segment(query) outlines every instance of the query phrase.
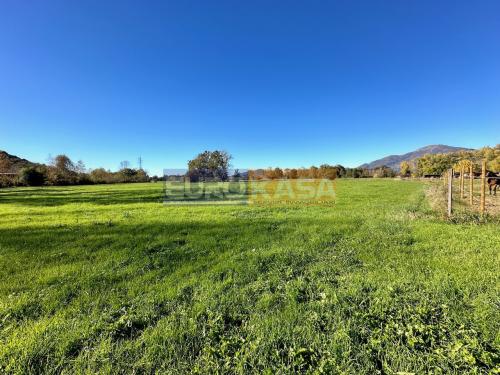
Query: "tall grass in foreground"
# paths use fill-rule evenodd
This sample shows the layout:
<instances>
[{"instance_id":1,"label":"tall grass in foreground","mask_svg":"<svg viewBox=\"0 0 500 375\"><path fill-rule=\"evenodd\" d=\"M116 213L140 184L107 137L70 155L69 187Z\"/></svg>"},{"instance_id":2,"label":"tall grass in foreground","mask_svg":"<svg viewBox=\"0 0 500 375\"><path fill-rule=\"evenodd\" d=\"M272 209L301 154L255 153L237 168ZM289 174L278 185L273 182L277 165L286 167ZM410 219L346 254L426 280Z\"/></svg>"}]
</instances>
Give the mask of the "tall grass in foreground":
<instances>
[{"instance_id":1,"label":"tall grass in foreground","mask_svg":"<svg viewBox=\"0 0 500 375\"><path fill-rule=\"evenodd\" d=\"M312 206L293 205L257 206L166 206L162 204L162 184L140 184L0 190L0 373L189 373L398 373L485 373L498 371L500 338L499 294L500 238L498 222L478 225L447 223L429 210L420 181L366 180L338 180L338 202Z\"/></svg>"}]
</instances>

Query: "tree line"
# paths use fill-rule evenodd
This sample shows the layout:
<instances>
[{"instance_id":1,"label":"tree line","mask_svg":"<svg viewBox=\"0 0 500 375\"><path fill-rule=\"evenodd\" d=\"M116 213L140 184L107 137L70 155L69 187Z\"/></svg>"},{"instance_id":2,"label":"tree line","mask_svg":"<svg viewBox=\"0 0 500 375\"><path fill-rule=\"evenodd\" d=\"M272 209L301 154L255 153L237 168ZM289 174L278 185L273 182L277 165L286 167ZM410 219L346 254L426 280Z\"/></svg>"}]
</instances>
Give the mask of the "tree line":
<instances>
[{"instance_id":1,"label":"tree line","mask_svg":"<svg viewBox=\"0 0 500 375\"><path fill-rule=\"evenodd\" d=\"M340 176L341 166L333 166L326 164L324 164L319 167L313 166L307 168L284 168L284 169L277 167L273 168L249 170L248 173L248 178L253 180L272 179L312 179L321 178L334 179Z\"/></svg>"},{"instance_id":2,"label":"tree line","mask_svg":"<svg viewBox=\"0 0 500 375\"><path fill-rule=\"evenodd\" d=\"M87 170L82 161L74 162L66 155L62 154L50 159L49 165L41 164L31 164L22 168L16 173L6 173L0 175L0 187L11 186L35 186L50 185L54 186L69 185L101 184L116 183L139 182L146 182L150 180L147 172L142 169L136 169L128 167L129 162L122 162L119 170L115 172L101 168ZM12 169L8 158L0 154L0 172L4 171L8 171Z\"/></svg>"},{"instance_id":3,"label":"tree line","mask_svg":"<svg viewBox=\"0 0 500 375\"><path fill-rule=\"evenodd\" d=\"M474 162L474 172L480 173L480 161L486 159L487 169L496 172L500 172L500 143L494 147L484 147L478 150L464 151L442 154L427 154L410 162L404 161L400 164L400 174L406 177L413 176L417 177L432 176L440 176L455 165L462 160L470 160Z\"/></svg>"},{"instance_id":4,"label":"tree line","mask_svg":"<svg viewBox=\"0 0 500 375\"><path fill-rule=\"evenodd\" d=\"M269 179L308 179L325 178L329 179L342 178L394 177L397 173L387 166L383 166L374 169L358 168L347 168L339 164L335 165L323 164L318 167L314 166L306 168L289 168L271 167L264 169L253 169L241 173L236 170L232 176L229 176L229 168L232 157L228 152L215 150L217 151L204 151L188 162L188 170L186 175L192 181L198 181L207 179L225 181L231 178L252 179L256 180Z\"/></svg>"},{"instance_id":5,"label":"tree line","mask_svg":"<svg viewBox=\"0 0 500 375\"><path fill-rule=\"evenodd\" d=\"M58 185L102 184L156 181L160 179L156 176L151 177L141 168L130 168L130 163L126 161L121 162L119 170L115 172L101 168L87 170L82 161L74 162L64 154L58 155L50 160L48 165L31 163L23 167L16 173L3 173L12 169L8 157L0 153L0 187L21 185L28 186ZM193 182L209 178L224 181L232 177L257 179L274 179L351 178L393 177L397 175L396 171L386 166L371 169L363 168L347 168L339 164L335 165L323 164L318 167L314 166L307 168L289 168L271 167L264 169L255 169L241 173L236 171L233 176L229 176L229 168L232 157L228 152L216 150L217 151L204 151L188 162L188 170L186 174ZM439 176L461 160L479 161L485 159L487 163L487 168L492 171L500 172L500 144L493 147L485 147L478 150L441 154L428 154L411 161L403 161L400 166L399 174L404 177ZM477 162L475 171L479 173L479 162Z\"/></svg>"},{"instance_id":6,"label":"tree line","mask_svg":"<svg viewBox=\"0 0 500 375\"><path fill-rule=\"evenodd\" d=\"M447 170L451 168L461 160L469 160L474 161L475 168L473 172L480 173L480 160L486 160L487 169L494 172L500 172L500 143L494 147L484 147L478 150L464 151L442 154L428 154L410 161L401 161L399 173L393 169L387 166L381 166L373 169L363 168L346 168L339 164L332 166L325 164L319 167L292 169L270 168L251 171L255 179L275 179L284 178L288 179L303 178L320 178L324 177L329 178L334 175L338 178L389 178L399 176L410 177L440 176Z\"/></svg>"}]
</instances>

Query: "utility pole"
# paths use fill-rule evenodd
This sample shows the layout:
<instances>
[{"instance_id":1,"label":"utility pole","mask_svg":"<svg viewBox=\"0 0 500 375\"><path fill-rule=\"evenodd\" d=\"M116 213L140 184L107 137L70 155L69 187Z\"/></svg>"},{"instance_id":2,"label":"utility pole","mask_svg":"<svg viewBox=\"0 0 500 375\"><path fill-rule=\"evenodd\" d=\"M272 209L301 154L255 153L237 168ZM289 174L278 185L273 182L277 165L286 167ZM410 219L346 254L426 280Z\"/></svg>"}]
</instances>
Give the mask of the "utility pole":
<instances>
[{"instance_id":1,"label":"utility pole","mask_svg":"<svg viewBox=\"0 0 500 375\"><path fill-rule=\"evenodd\" d=\"M140 155L138 159L139 169L142 170L142 161L143 161L141 156Z\"/></svg>"},{"instance_id":2,"label":"utility pole","mask_svg":"<svg viewBox=\"0 0 500 375\"><path fill-rule=\"evenodd\" d=\"M126 160L122 161L120 163L120 169L125 169L130 167L130 162Z\"/></svg>"}]
</instances>

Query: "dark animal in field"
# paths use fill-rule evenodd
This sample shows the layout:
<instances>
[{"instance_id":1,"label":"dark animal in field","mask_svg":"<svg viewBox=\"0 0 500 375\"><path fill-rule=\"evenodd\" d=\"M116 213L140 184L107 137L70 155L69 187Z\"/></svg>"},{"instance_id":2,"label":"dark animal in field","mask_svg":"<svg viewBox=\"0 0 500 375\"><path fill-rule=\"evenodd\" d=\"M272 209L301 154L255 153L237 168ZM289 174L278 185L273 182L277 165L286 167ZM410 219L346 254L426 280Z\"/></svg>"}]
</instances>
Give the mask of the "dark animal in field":
<instances>
[{"instance_id":1,"label":"dark animal in field","mask_svg":"<svg viewBox=\"0 0 500 375\"><path fill-rule=\"evenodd\" d=\"M489 188L489 194L491 195L493 189L493 195L496 195L496 190L499 185L500 187L500 173L496 173L489 171L488 170L486 174L486 178Z\"/></svg>"}]
</instances>

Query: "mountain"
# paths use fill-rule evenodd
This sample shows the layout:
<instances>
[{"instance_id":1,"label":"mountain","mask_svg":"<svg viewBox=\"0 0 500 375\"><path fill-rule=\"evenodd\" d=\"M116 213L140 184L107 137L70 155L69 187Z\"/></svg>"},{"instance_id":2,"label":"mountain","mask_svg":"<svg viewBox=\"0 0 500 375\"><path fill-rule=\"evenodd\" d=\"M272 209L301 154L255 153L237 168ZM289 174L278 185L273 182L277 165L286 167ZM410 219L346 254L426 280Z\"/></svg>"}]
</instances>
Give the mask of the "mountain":
<instances>
[{"instance_id":1,"label":"mountain","mask_svg":"<svg viewBox=\"0 0 500 375\"><path fill-rule=\"evenodd\" d=\"M0 173L17 173L21 169L25 167L34 166L40 165L39 164L31 162L25 159L20 158L14 155L12 155L4 151L0 150Z\"/></svg>"},{"instance_id":2,"label":"mountain","mask_svg":"<svg viewBox=\"0 0 500 375\"><path fill-rule=\"evenodd\" d=\"M390 155L386 157L361 165L360 168L366 168L371 169L379 167L384 165L389 167L395 170L399 170L400 164L403 161L409 161L417 158L422 156L426 154L439 154L463 151L471 151L472 149L465 148L461 147L456 147L444 145L430 145L418 149L414 151L401 155Z\"/></svg>"}]
</instances>

